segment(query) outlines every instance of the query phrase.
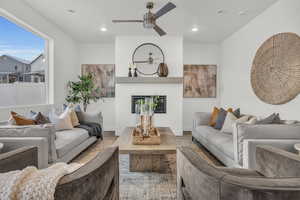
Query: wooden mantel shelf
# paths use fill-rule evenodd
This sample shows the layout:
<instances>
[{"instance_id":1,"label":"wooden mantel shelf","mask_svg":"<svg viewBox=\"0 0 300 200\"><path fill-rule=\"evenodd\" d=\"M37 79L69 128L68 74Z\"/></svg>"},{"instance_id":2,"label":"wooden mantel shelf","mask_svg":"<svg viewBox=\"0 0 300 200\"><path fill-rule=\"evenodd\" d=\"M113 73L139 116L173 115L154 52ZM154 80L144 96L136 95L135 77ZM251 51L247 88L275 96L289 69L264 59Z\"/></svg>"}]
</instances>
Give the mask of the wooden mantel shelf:
<instances>
[{"instance_id":1,"label":"wooden mantel shelf","mask_svg":"<svg viewBox=\"0 0 300 200\"><path fill-rule=\"evenodd\" d=\"M183 78L181 77L116 77L116 84L182 84L183 82Z\"/></svg>"}]
</instances>

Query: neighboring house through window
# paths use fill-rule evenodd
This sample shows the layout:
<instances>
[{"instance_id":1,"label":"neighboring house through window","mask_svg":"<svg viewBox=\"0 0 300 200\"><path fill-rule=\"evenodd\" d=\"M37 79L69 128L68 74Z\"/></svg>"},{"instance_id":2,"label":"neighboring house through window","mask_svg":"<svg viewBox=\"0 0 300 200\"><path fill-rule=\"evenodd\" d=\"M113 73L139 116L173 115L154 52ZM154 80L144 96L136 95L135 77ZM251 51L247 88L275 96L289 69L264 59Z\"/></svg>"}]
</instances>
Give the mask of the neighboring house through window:
<instances>
[{"instance_id":1,"label":"neighboring house through window","mask_svg":"<svg viewBox=\"0 0 300 200\"><path fill-rule=\"evenodd\" d=\"M44 104L48 103L47 79L48 69L46 52L47 43L48 41L40 36L29 31L28 26L26 29L5 18L0 15L0 89L0 93L3 94L0 99L0 107L25 105Z\"/></svg>"}]
</instances>

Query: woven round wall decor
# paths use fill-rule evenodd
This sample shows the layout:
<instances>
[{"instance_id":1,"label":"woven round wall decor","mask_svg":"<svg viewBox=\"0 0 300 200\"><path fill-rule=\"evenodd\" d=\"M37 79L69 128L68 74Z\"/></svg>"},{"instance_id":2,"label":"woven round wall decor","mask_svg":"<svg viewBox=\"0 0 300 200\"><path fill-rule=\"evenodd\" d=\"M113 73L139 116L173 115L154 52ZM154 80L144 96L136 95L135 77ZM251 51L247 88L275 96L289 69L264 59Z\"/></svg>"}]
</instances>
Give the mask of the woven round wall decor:
<instances>
[{"instance_id":1,"label":"woven round wall decor","mask_svg":"<svg viewBox=\"0 0 300 200\"><path fill-rule=\"evenodd\" d=\"M295 98L300 92L300 38L297 34L291 33L281 33L273 36L263 43L256 53L251 71L251 84L254 91L257 97L261 100L267 103L275 105L283 104L288 102Z\"/></svg>"}]
</instances>

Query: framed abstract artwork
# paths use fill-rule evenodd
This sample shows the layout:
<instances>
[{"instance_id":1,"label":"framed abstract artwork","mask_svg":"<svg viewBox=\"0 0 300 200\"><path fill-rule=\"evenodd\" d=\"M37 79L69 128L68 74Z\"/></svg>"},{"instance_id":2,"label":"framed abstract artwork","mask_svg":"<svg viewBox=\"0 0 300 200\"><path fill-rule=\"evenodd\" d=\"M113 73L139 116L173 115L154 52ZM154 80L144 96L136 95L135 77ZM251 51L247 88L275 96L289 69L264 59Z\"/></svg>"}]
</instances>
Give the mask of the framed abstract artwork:
<instances>
[{"instance_id":1,"label":"framed abstract artwork","mask_svg":"<svg viewBox=\"0 0 300 200\"><path fill-rule=\"evenodd\" d=\"M184 65L184 76L183 93L183 97L186 98L216 98L217 82L217 66L215 65Z\"/></svg>"},{"instance_id":2,"label":"framed abstract artwork","mask_svg":"<svg viewBox=\"0 0 300 200\"><path fill-rule=\"evenodd\" d=\"M81 67L82 75L86 75L90 73L93 75L93 80L96 87L97 88L99 88L99 94L96 94L100 97L108 98L115 97L115 65L113 64L83 64Z\"/></svg>"}]
</instances>

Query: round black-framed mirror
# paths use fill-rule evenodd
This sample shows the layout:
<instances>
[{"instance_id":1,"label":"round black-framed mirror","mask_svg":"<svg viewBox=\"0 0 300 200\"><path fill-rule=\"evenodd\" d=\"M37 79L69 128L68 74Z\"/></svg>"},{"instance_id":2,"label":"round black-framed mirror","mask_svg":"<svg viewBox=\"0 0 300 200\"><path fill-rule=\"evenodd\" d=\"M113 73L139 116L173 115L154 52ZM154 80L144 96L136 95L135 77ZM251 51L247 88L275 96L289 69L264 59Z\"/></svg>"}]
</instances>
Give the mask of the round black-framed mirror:
<instances>
[{"instance_id":1,"label":"round black-framed mirror","mask_svg":"<svg viewBox=\"0 0 300 200\"><path fill-rule=\"evenodd\" d=\"M165 57L163 52L161 48L157 45L153 43L143 43L136 48L132 56L132 63L136 66L137 70L138 73L144 75L149 76L153 75L158 74L159 68L160 63L165 63Z\"/></svg>"}]
</instances>

